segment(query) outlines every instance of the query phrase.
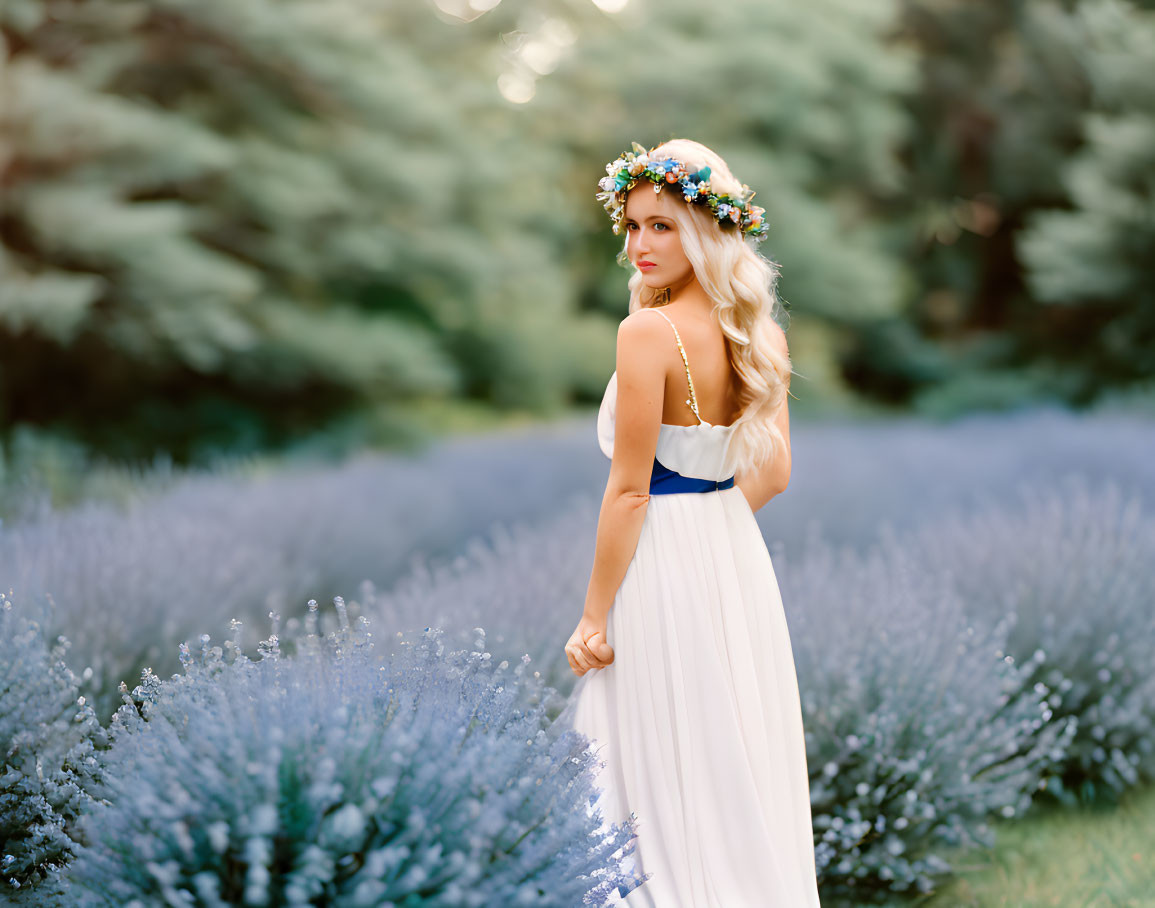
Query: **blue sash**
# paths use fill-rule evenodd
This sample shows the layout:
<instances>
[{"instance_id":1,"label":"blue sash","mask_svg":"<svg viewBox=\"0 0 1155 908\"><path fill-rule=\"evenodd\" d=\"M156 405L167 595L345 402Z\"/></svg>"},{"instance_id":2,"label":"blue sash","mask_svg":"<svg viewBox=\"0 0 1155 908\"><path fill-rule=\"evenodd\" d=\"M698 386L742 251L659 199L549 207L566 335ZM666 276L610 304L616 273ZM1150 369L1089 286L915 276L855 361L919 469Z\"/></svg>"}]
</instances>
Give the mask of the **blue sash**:
<instances>
[{"instance_id":1,"label":"blue sash","mask_svg":"<svg viewBox=\"0 0 1155 908\"><path fill-rule=\"evenodd\" d=\"M708 492L728 489L734 486L735 480L734 476L720 481L710 480L685 476L662 465L655 456L650 485L650 494L671 494L691 492Z\"/></svg>"}]
</instances>

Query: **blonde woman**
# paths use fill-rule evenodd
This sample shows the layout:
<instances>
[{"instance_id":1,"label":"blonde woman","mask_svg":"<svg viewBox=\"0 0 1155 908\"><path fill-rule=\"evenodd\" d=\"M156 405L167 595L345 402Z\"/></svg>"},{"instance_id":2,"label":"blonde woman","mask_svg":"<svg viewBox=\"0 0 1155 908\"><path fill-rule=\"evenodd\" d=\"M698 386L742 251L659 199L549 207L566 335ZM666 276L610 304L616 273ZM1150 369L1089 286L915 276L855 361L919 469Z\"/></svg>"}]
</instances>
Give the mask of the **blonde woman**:
<instances>
[{"instance_id":1,"label":"blonde woman","mask_svg":"<svg viewBox=\"0 0 1155 908\"><path fill-rule=\"evenodd\" d=\"M599 195L625 243L618 261L631 266L629 313L618 329L616 368L608 383L597 421L599 445L612 461L597 528L595 557L581 619L564 649L579 680L563 720L590 738L599 756L599 810L606 823L636 818L637 842L631 857L642 883L609 903L660 908L801 908L818 905L805 743L795 667L776 574L753 513L786 488L791 469L787 396L791 369L785 334L775 322L777 269L751 247L767 233L763 210L715 152L696 142L676 138L648 151L639 144L609 165Z\"/></svg>"}]
</instances>

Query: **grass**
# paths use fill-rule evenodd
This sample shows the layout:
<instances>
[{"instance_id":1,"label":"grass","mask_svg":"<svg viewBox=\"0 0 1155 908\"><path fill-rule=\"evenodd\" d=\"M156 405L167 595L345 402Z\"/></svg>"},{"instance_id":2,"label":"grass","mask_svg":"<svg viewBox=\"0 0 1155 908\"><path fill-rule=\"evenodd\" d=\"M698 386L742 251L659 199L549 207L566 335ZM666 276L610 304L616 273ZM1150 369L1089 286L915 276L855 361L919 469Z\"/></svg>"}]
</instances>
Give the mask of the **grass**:
<instances>
[{"instance_id":1,"label":"grass","mask_svg":"<svg viewBox=\"0 0 1155 908\"><path fill-rule=\"evenodd\" d=\"M918 904L924 908L1025 908L1029 906L1059 906L1065 908L1135 908L1155 905L1155 786L1129 792L1117 807L1048 808L1019 820L999 822L995 827L998 840L990 852L971 851L952 860L958 874L946 885Z\"/></svg>"}]
</instances>

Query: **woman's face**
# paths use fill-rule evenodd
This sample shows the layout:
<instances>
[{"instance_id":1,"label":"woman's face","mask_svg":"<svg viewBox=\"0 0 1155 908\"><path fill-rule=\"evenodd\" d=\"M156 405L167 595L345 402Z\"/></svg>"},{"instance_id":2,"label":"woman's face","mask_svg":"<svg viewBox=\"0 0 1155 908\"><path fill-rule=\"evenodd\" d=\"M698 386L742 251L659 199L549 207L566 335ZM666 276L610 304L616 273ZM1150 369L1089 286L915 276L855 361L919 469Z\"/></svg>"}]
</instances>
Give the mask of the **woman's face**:
<instances>
[{"instance_id":1,"label":"woman's face","mask_svg":"<svg viewBox=\"0 0 1155 908\"><path fill-rule=\"evenodd\" d=\"M653 192L653 184L644 180L627 193L622 224L627 236L627 254L630 261L641 273L647 286L656 289L681 286L693 279L693 267L684 252L677 224L670 214L674 205L686 204L665 189L658 193ZM644 265L652 262L652 267Z\"/></svg>"}]
</instances>

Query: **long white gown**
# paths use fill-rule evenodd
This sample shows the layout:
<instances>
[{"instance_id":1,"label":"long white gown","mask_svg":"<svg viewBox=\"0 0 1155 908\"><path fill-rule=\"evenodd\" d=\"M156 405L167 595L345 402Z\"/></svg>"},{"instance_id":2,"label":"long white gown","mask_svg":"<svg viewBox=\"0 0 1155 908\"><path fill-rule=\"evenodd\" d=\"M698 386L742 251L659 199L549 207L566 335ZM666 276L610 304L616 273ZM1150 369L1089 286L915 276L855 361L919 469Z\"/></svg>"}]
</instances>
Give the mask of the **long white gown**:
<instances>
[{"instance_id":1,"label":"long white gown","mask_svg":"<svg viewBox=\"0 0 1155 908\"><path fill-rule=\"evenodd\" d=\"M604 904L637 908L805 908L819 905L802 715L793 655L776 575L760 529L742 491L734 486L715 491L651 494L637 547L607 618L607 639L615 652L614 663L581 676L561 720L590 738L599 760L597 809L606 825L636 816L637 843L631 859L642 883L623 898L617 894ZM712 425L699 419L697 426L661 425L657 446L655 476L665 467L687 477L723 481L735 475L728 449L732 426ZM597 421L598 443L608 458L613 454L617 372L609 380Z\"/></svg>"}]
</instances>

